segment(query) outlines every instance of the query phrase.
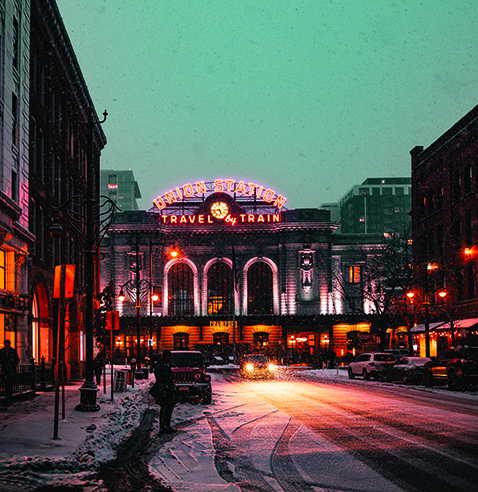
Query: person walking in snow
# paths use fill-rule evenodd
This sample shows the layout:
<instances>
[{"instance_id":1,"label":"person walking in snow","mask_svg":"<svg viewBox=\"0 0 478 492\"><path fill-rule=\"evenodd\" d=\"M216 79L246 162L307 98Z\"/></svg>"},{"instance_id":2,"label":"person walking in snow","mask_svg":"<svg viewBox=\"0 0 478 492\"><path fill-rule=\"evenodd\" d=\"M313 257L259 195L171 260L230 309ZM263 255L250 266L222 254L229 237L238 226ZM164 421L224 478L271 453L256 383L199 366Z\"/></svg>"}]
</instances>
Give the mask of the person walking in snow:
<instances>
[{"instance_id":1,"label":"person walking in snow","mask_svg":"<svg viewBox=\"0 0 478 492\"><path fill-rule=\"evenodd\" d=\"M101 382L101 376L103 371L104 363L103 358L100 353L97 353L97 354L93 362L94 364L94 370L96 378L96 383L98 386Z\"/></svg>"},{"instance_id":2,"label":"person walking in snow","mask_svg":"<svg viewBox=\"0 0 478 492\"><path fill-rule=\"evenodd\" d=\"M154 371L158 393L157 401L160 403L160 434L164 433L169 434L177 431L171 427L171 419L175 404L175 387L173 374L171 368L171 351L167 350L163 350L162 357L155 366Z\"/></svg>"},{"instance_id":3,"label":"person walking in snow","mask_svg":"<svg viewBox=\"0 0 478 492\"><path fill-rule=\"evenodd\" d=\"M16 379L16 368L19 362L19 357L17 352L11 345L10 340L4 340L4 348L0 349L0 355L1 377L5 386L5 393L7 404L11 403L13 392L13 385Z\"/></svg>"}]
</instances>

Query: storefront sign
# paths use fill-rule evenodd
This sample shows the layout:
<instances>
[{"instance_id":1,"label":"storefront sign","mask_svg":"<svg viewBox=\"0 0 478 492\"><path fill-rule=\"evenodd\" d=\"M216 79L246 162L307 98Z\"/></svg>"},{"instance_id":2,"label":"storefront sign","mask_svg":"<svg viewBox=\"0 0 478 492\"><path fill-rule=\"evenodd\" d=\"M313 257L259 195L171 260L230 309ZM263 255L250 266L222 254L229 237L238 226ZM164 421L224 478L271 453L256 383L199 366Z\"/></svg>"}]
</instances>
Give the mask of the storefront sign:
<instances>
[{"instance_id":1,"label":"storefront sign","mask_svg":"<svg viewBox=\"0 0 478 492\"><path fill-rule=\"evenodd\" d=\"M228 329L233 327L233 322L231 321L226 320L224 321L210 321L210 327L213 328L217 328Z\"/></svg>"},{"instance_id":2,"label":"storefront sign","mask_svg":"<svg viewBox=\"0 0 478 492\"><path fill-rule=\"evenodd\" d=\"M287 199L270 188L265 189L263 185L242 181L236 182L236 180L230 179L215 179L213 190L208 190L212 193L227 192L246 196L255 197L271 204L279 210L283 207ZM181 187L177 187L173 190L170 190L153 200L153 203L160 211L179 200L181 200L207 194L207 187L204 181L198 181L194 183L186 183Z\"/></svg>"}]
</instances>

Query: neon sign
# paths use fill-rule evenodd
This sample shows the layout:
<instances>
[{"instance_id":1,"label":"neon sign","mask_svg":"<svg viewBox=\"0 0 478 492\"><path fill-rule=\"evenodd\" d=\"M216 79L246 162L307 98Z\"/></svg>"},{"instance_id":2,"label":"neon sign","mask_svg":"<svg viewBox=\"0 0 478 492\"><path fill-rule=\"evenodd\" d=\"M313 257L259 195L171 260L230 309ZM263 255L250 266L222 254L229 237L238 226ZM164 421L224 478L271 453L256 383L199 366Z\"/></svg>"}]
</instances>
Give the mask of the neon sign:
<instances>
[{"instance_id":1,"label":"neon sign","mask_svg":"<svg viewBox=\"0 0 478 492\"><path fill-rule=\"evenodd\" d=\"M233 216L229 214L222 220L215 220L213 216L209 214L189 215L161 215L160 218L162 224L171 225L203 225L212 224L220 222L224 222L234 227L237 223L244 224L254 224L277 223L281 222L281 213L275 214L240 214L237 216Z\"/></svg>"},{"instance_id":2,"label":"neon sign","mask_svg":"<svg viewBox=\"0 0 478 492\"><path fill-rule=\"evenodd\" d=\"M267 203L271 204L279 210L283 207L287 199L270 188L265 189L263 185L242 181L236 182L236 180L230 179L215 179L213 193L224 192L259 198ZM160 210L164 210L167 206L181 200L207 194L207 188L204 181L198 181L194 183L187 183L180 187L168 191L154 199L153 204Z\"/></svg>"}]
</instances>

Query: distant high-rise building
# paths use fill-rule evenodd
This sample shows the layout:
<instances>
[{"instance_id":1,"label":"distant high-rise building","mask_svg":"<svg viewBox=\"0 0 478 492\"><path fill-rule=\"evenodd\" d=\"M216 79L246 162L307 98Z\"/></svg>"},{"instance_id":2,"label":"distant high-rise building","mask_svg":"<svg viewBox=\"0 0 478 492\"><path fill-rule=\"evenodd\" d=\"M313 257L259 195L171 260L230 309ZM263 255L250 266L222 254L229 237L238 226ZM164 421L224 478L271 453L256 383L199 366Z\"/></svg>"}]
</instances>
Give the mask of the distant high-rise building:
<instances>
[{"instance_id":1,"label":"distant high-rise building","mask_svg":"<svg viewBox=\"0 0 478 492\"><path fill-rule=\"evenodd\" d=\"M130 170L121 171L108 169L110 170L101 170L100 181L100 194L109 197L121 209L125 211L139 210L137 199L142 198L141 193L137 182L134 178L133 172Z\"/></svg>"},{"instance_id":2,"label":"distant high-rise building","mask_svg":"<svg viewBox=\"0 0 478 492\"><path fill-rule=\"evenodd\" d=\"M353 186L351 190L339 200L340 216L340 228L337 232L344 234L356 233L371 234L393 232L411 223L410 213L411 209L411 178L405 177L397 178L368 178L362 184Z\"/></svg>"}]
</instances>

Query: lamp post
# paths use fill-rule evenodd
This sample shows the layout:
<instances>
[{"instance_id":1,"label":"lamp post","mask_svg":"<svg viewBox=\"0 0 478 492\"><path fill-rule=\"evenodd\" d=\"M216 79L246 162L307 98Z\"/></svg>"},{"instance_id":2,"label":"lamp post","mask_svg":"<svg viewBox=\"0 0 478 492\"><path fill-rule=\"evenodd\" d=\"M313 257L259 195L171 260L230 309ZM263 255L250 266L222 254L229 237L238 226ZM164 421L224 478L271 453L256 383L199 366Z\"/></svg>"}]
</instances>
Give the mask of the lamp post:
<instances>
[{"instance_id":1,"label":"lamp post","mask_svg":"<svg viewBox=\"0 0 478 492\"><path fill-rule=\"evenodd\" d=\"M412 323L410 319L409 320L407 333L408 341L408 348L411 354L413 354L413 344L411 327ZM414 303L414 299L415 293L412 291L408 291L406 294L407 297L409 302L410 302L411 306L415 307ZM414 316L414 320L415 322L416 313L415 309L413 309Z\"/></svg>"},{"instance_id":2,"label":"lamp post","mask_svg":"<svg viewBox=\"0 0 478 492\"><path fill-rule=\"evenodd\" d=\"M94 308L95 264L96 248L107 231L112 221L116 210L120 210L113 201L106 197L98 196L95 188L96 176L94 164L94 152L93 143L95 126L106 122L107 112L102 113L104 117L102 121L95 121L95 113L93 108L89 106L87 122L79 122L87 125L87 171L86 175L87 189L86 197L75 195L58 207L52 209L59 214L63 212L69 220L69 225L77 231L79 235L84 235L84 230L80 229L86 226L85 249L85 334L85 381L80 390L80 403L74 408L79 411L96 411L100 408L96 401L96 394L98 389L94 380L93 356ZM50 229L52 236L57 237L64 232L57 215ZM100 198L104 200L101 207L106 206L105 210L100 213L98 209ZM85 216L78 212L78 208L85 208Z\"/></svg>"},{"instance_id":3,"label":"lamp post","mask_svg":"<svg viewBox=\"0 0 478 492\"><path fill-rule=\"evenodd\" d=\"M145 296L149 289L150 295L150 316L152 316L152 303L157 294L152 294L153 284L149 281L145 279L140 279L139 248L139 242L137 237L136 242L136 265L135 278L128 281L120 286L120 292L118 299L123 303L126 297L124 293L123 289L127 290L131 297L134 290L135 293L136 325L137 337L136 352L138 368L140 371L141 365L141 345L140 341L141 329L141 299L145 297ZM150 335L152 331L152 323L150 326Z\"/></svg>"}]
</instances>

